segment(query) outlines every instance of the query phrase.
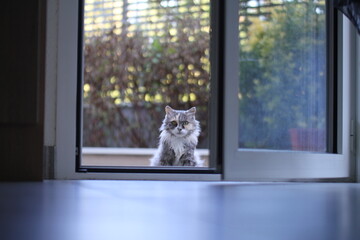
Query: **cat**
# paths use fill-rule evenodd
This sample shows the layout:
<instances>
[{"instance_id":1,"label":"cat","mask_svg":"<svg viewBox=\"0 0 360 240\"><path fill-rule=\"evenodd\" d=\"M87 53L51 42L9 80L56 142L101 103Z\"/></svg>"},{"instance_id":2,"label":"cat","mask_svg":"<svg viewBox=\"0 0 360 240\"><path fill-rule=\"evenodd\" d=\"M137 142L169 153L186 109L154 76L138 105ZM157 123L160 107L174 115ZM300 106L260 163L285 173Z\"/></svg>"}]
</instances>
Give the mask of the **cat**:
<instances>
[{"instance_id":1,"label":"cat","mask_svg":"<svg viewBox=\"0 0 360 240\"><path fill-rule=\"evenodd\" d=\"M195 118L196 108L193 107L186 111L180 110L175 110L166 105L165 110L166 115L160 128L160 137L157 151L150 160L150 166L184 166L201 167L203 166L203 162L195 151L198 141L198 137L200 133L200 124Z\"/></svg>"}]
</instances>

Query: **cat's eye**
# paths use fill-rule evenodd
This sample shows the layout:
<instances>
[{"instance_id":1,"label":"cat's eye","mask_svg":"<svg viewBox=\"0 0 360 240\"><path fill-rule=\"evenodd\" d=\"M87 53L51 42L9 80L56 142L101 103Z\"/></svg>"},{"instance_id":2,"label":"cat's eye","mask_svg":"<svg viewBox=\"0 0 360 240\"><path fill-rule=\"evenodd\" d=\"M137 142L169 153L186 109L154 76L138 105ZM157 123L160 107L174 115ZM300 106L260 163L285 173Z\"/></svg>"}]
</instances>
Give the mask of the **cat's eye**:
<instances>
[{"instance_id":1,"label":"cat's eye","mask_svg":"<svg viewBox=\"0 0 360 240\"><path fill-rule=\"evenodd\" d=\"M175 127L177 126L177 122L176 121L172 121L170 124Z\"/></svg>"},{"instance_id":2,"label":"cat's eye","mask_svg":"<svg viewBox=\"0 0 360 240\"><path fill-rule=\"evenodd\" d=\"M190 123L188 121L184 121L183 124L184 125L188 125Z\"/></svg>"}]
</instances>

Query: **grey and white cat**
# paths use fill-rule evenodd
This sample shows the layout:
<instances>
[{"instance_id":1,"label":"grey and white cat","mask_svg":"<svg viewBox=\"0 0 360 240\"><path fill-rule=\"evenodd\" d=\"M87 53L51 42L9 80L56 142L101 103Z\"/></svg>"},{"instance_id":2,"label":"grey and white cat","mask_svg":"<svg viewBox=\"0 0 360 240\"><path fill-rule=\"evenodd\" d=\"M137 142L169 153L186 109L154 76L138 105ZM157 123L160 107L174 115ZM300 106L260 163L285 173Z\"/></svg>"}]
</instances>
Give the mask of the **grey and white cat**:
<instances>
[{"instance_id":1,"label":"grey and white cat","mask_svg":"<svg viewBox=\"0 0 360 240\"><path fill-rule=\"evenodd\" d=\"M150 160L150 166L188 166L201 167L203 166L203 162L196 153L195 151L198 141L198 137L200 133L200 127L199 123L195 118L196 108L194 107L186 111L180 110L175 110L166 105L165 110L166 114L161 127L160 128L160 137L158 149L154 156Z\"/></svg>"}]
</instances>

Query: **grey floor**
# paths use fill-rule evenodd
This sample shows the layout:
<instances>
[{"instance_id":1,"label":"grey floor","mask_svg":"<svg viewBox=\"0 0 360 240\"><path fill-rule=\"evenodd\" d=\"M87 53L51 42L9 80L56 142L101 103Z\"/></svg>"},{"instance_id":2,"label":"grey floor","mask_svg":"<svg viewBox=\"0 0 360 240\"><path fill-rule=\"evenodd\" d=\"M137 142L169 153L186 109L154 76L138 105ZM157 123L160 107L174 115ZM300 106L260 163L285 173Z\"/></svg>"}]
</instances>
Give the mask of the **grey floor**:
<instances>
[{"instance_id":1,"label":"grey floor","mask_svg":"<svg viewBox=\"0 0 360 240\"><path fill-rule=\"evenodd\" d=\"M280 183L272 184L208 182L125 181L97 181L46 181L42 183L0 183L0 239L36 239L89 240L98 239L105 240L152 239L161 240L194 239L198 240L203 239L282 240L303 239L307 240L360 239L360 184L328 183Z\"/></svg>"}]
</instances>

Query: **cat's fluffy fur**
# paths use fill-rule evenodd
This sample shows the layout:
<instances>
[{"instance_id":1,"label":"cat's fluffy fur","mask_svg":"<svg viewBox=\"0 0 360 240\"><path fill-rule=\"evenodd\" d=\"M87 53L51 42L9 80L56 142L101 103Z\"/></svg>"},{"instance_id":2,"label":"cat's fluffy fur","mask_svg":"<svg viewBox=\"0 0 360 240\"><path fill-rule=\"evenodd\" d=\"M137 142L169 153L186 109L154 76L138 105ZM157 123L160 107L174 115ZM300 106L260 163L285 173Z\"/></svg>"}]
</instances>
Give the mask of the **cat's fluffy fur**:
<instances>
[{"instance_id":1,"label":"cat's fluffy fur","mask_svg":"<svg viewBox=\"0 0 360 240\"><path fill-rule=\"evenodd\" d=\"M199 123L195 118L196 108L194 107L186 111L175 110L168 106L165 109L166 114L161 127L160 128L160 136L159 145L156 153L150 160L150 166L192 166L201 167L203 166L203 162L195 152L196 146L198 142L198 137L200 133L200 127Z\"/></svg>"}]
</instances>

